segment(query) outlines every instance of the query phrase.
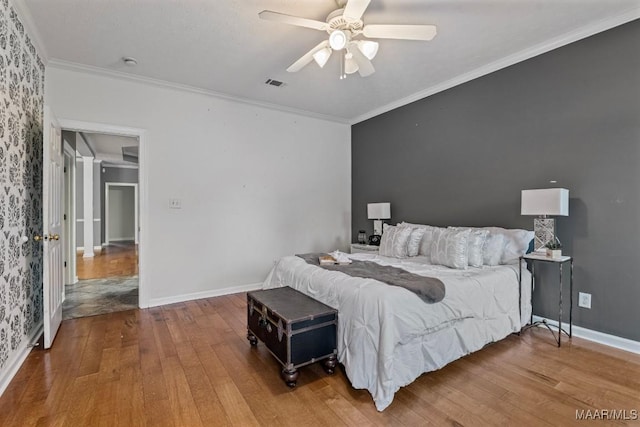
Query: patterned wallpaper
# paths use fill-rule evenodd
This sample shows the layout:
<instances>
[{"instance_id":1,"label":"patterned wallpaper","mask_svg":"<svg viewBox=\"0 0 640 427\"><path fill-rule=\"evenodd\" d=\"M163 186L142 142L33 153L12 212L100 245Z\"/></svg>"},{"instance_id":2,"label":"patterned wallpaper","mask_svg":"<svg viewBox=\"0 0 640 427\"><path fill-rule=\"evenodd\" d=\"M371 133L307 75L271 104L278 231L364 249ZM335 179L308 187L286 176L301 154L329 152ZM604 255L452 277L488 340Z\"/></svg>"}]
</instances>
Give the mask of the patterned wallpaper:
<instances>
[{"instance_id":1,"label":"patterned wallpaper","mask_svg":"<svg viewBox=\"0 0 640 427\"><path fill-rule=\"evenodd\" d=\"M0 0L0 376L11 361L17 349L24 344L42 320L42 249L39 243L34 242L31 237L42 232L42 129L44 78L44 66L17 15L8 0ZM24 237L28 238L27 242L21 241Z\"/></svg>"}]
</instances>

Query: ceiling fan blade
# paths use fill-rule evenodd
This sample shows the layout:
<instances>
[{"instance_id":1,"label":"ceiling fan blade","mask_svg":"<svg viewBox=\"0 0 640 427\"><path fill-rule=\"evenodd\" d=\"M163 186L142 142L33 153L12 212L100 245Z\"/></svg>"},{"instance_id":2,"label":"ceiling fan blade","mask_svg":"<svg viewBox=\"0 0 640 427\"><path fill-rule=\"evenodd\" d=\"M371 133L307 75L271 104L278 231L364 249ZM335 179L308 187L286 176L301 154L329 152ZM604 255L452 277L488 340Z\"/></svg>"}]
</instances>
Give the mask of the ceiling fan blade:
<instances>
[{"instance_id":1,"label":"ceiling fan blade","mask_svg":"<svg viewBox=\"0 0 640 427\"><path fill-rule=\"evenodd\" d=\"M344 9L343 16L347 21L356 21L360 20L363 14L367 8L371 0L348 0L346 5Z\"/></svg>"},{"instance_id":2,"label":"ceiling fan blade","mask_svg":"<svg viewBox=\"0 0 640 427\"><path fill-rule=\"evenodd\" d=\"M320 50L328 46L329 42L326 40L316 46L306 53L300 58L290 66L287 69L288 72L296 72L300 70L313 60L313 55Z\"/></svg>"},{"instance_id":3,"label":"ceiling fan blade","mask_svg":"<svg viewBox=\"0 0 640 427\"><path fill-rule=\"evenodd\" d=\"M296 26L304 27L323 31L328 28L328 24L325 22L318 21L299 17L283 14L276 12L265 10L258 14L261 19L288 24Z\"/></svg>"},{"instance_id":4,"label":"ceiling fan blade","mask_svg":"<svg viewBox=\"0 0 640 427\"><path fill-rule=\"evenodd\" d=\"M383 38L396 39L419 40L424 40L428 41L433 39L437 33L437 28L433 25L375 25L366 25L363 30L364 36L370 38Z\"/></svg>"},{"instance_id":5,"label":"ceiling fan blade","mask_svg":"<svg viewBox=\"0 0 640 427\"><path fill-rule=\"evenodd\" d=\"M375 69L373 65L369 59L361 52L356 43L352 42L349 46L349 51L352 55L352 57L358 65L358 72L362 77L366 77L374 73Z\"/></svg>"}]
</instances>

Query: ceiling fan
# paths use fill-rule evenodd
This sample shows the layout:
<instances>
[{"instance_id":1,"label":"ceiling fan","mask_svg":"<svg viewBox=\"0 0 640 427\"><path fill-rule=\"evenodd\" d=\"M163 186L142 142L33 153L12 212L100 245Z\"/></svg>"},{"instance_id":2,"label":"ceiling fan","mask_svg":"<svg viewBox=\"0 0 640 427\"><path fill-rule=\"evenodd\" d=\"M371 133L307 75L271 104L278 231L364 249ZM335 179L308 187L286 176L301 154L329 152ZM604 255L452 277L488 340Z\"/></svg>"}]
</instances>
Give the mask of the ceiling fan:
<instances>
[{"instance_id":1,"label":"ceiling fan","mask_svg":"<svg viewBox=\"0 0 640 427\"><path fill-rule=\"evenodd\" d=\"M347 74L358 72L363 78L370 75L376 71L371 61L376 55L380 44L374 41L359 39L360 35L366 38L417 40L431 41L438 33L435 25L384 25L376 24L364 25L362 17L371 0L336 0L339 8L328 15L325 22L293 16L266 10L259 13L261 19L324 31L329 34L328 39L323 41L309 51L287 68L287 72L297 72L314 60L322 69L334 51L340 52L340 79L346 78Z\"/></svg>"}]
</instances>

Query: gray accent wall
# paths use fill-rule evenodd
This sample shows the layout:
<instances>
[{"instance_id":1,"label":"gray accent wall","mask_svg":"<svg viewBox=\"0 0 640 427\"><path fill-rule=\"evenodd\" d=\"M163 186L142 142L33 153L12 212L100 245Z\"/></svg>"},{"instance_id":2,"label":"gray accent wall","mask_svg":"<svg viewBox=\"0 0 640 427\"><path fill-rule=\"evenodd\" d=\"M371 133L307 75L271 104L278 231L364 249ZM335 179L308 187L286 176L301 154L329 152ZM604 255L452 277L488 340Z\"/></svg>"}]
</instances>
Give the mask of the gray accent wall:
<instances>
[{"instance_id":1,"label":"gray accent wall","mask_svg":"<svg viewBox=\"0 0 640 427\"><path fill-rule=\"evenodd\" d=\"M76 150L76 132L70 131L62 130L62 136L64 143L66 143L74 150ZM64 144L62 144L62 151L64 154Z\"/></svg>"},{"instance_id":2,"label":"gray accent wall","mask_svg":"<svg viewBox=\"0 0 640 427\"><path fill-rule=\"evenodd\" d=\"M557 219L557 229L566 253L575 256L573 324L640 342L640 263L637 256L640 239L640 48L640 20L632 22L528 60L352 126L352 238L355 242L359 228L372 232L372 222L366 218L366 204L372 202L391 202L392 223L405 220L435 225L499 226L533 229L533 217L520 217L520 190L533 188L564 187L570 189L570 216ZM556 273L542 268L533 302L535 314L551 318L558 317L558 294ZM577 308L577 291L592 293L592 309Z\"/></svg>"}]
</instances>

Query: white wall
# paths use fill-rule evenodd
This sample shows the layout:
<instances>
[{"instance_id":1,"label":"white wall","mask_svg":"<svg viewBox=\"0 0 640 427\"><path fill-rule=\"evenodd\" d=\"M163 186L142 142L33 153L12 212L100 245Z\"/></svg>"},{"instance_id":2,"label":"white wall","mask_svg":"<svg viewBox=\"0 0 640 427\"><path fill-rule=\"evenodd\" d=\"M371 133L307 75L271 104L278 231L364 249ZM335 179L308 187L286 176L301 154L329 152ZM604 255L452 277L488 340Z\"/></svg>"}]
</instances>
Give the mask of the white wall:
<instances>
[{"instance_id":1,"label":"white wall","mask_svg":"<svg viewBox=\"0 0 640 427\"><path fill-rule=\"evenodd\" d=\"M141 147L141 172L147 177L141 176L141 208L147 210L141 213L142 242L141 251L141 306L153 305L226 292L262 282L276 259L286 254L347 248L350 238L350 126L170 88L59 68L49 65L46 74L45 100L59 118L103 123L145 129L145 147ZM168 209L169 198L181 198L182 209Z\"/></svg>"}]
</instances>

